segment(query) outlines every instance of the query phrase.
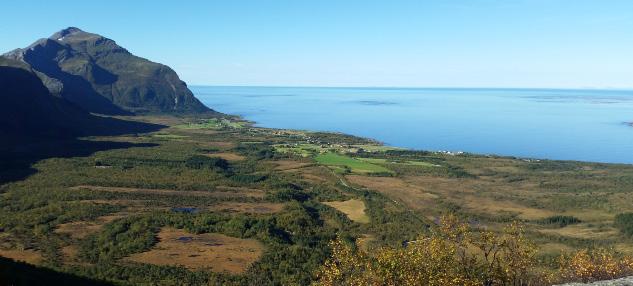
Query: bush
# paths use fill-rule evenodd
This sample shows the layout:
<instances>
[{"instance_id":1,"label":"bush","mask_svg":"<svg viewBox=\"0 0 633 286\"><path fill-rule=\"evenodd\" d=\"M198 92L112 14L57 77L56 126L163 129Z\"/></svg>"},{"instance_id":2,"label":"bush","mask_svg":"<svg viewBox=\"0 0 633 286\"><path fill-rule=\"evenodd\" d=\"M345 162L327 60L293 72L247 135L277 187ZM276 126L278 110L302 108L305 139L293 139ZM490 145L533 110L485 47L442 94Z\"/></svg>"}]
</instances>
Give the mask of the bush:
<instances>
[{"instance_id":1,"label":"bush","mask_svg":"<svg viewBox=\"0 0 633 286\"><path fill-rule=\"evenodd\" d=\"M568 216L556 215L539 220L538 223L542 224L551 225L556 225L562 228L568 225L579 223L581 222L581 220L577 218L572 216Z\"/></svg>"},{"instance_id":2,"label":"bush","mask_svg":"<svg viewBox=\"0 0 633 286\"><path fill-rule=\"evenodd\" d=\"M283 189L272 193L268 195L269 199L275 201L282 201L280 202L290 201L294 200L302 202L306 201L310 199L310 195L309 195L304 192L295 190L287 189Z\"/></svg>"},{"instance_id":3,"label":"bush","mask_svg":"<svg viewBox=\"0 0 633 286\"><path fill-rule=\"evenodd\" d=\"M488 231L473 231L468 224L460 222L455 216L447 216L442 218L438 228L428 237L421 237L417 240L409 243L406 247L380 249L373 255L347 244L340 239L332 242L332 257L326 261L318 274L318 284L323 285L470 285L532 285L538 283L543 275L535 271L536 259L536 246L525 238L523 227L517 223L509 224L501 235Z\"/></svg>"},{"instance_id":4,"label":"bush","mask_svg":"<svg viewBox=\"0 0 633 286\"><path fill-rule=\"evenodd\" d=\"M633 236L633 213L622 213L615 216L614 224L616 228L617 228L621 231L620 232L628 236Z\"/></svg>"},{"instance_id":5,"label":"bush","mask_svg":"<svg viewBox=\"0 0 633 286\"><path fill-rule=\"evenodd\" d=\"M562 255L560 259L560 282L581 282L585 283L595 281L613 279L633 274L633 259L619 255L614 251L610 249L601 249L587 250L585 249L569 255Z\"/></svg>"},{"instance_id":6,"label":"bush","mask_svg":"<svg viewBox=\"0 0 633 286\"><path fill-rule=\"evenodd\" d=\"M217 169L225 171L229 168L228 162L224 159L217 157L209 157L200 155L196 155L189 158L185 161L185 166L189 168L196 169Z\"/></svg>"},{"instance_id":7,"label":"bush","mask_svg":"<svg viewBox=\"0 0 633 286\"><path fill-rule=\"evenodd\" d=\"M265 180L269 177L268 176L264 174L235 174L230 177L230 179L236 182L246 184L255 183L260 182Z\"/></svg>"},{"instance_id":8,"label":"bush","mask_svg":"<svg viewBox=\"0 0 633 286\"><path fill-rule=\"evenodd\" d=\"M270 159L274 157L274 148L267 144L240 144L235 150L239 153L243 155L257 160Z\"/></svg>"}]
</instances>

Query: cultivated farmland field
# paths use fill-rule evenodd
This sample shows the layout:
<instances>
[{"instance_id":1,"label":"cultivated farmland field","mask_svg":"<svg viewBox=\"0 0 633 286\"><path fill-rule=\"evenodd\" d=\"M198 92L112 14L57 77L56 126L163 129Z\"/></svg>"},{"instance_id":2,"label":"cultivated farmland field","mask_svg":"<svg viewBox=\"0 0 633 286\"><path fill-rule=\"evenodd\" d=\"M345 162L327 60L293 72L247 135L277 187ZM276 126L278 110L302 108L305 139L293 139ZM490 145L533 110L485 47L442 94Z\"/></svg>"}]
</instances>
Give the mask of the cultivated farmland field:
<instances>
[{"instance_id":1,"label":"cultivated farmland field","mask_svg":"<svg viewBox=\"0 0 633 286\"><path fill-rule=\"evenodd\" d=\"M329 166L334 166L346 168L355 173L391 173L391 171L384 167L361 160L346 156L334 153L328 152L329 153L320 154L315 157L315 159L318 163Z\"/></svg>"}]
</instances>

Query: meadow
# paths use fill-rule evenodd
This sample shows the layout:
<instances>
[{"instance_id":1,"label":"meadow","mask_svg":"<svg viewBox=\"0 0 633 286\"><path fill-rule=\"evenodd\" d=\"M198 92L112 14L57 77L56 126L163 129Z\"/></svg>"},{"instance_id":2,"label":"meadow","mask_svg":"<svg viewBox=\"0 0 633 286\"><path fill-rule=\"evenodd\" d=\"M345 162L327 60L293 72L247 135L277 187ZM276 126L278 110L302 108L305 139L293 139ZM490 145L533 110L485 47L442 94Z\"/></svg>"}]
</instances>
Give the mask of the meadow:
<instances>
[{"instance_id":1,"label":"meadow","mask_svg":"<svg viewBox=\"0 0 633 286\"><path fill-rule=\"evenodd\" d=\"M369 162L362 160L358 160L354 158L329 152L324 154L320 154L315 157L315 160L322 165L339 167L343 169L343 172L349 172L365 174L384 173L390 173L390 170L379 165L373 164Z\"/></svg>"},{"instance_id":2,"label":"meadow","mask_svg":"<svg viewBox=\"0 0 633 286\"><path fill-rule=\"evenodd\" d=\"M51 271L108 284L132 285L151 280L163 285L308 285L318 278L319 269L332 254L332 243L336 238L369 251L389 247L399 247L437 229L437 218L450 214L469 222L473 229L501 233L506 224L517 221L525 225L525 236L535 242L539 267L550 268L561 254L587 248L602 247L612 248L622 254L633 254L631 244L633 201L633 167L629 165L523 159L519 158L415 151L384 146L371 140L342 134L261 128L255 128L236 118L199 118L144 116L130 119L167 124L171 126L155 133L81 139L107 146L126 146L122 148L105 148L72 156L50 156L29 165L32 174L20 179L7 180L0 186L0 255L35 266L3 261L26 271ZM2 177L26 166L17 164L1 170ZM17 273L6 279L19 279Z\"/></svg>"}]
</instances>

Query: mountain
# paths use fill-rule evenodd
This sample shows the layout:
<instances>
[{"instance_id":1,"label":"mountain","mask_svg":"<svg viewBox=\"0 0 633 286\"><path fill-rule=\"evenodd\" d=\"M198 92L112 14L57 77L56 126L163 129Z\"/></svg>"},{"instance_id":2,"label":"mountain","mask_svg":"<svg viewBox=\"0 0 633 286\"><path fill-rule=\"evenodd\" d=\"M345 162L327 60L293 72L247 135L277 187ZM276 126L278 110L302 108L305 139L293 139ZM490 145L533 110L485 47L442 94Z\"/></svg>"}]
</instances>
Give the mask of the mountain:
<instances>
[{"instance_id":1,"label":"mountain","mask_svg":"<svg viewBox=\"0 0 633 286\"><path fill-rule=\"evenodd\" d=\"M133 55L114 41L100 35L86 32L74 27L70 27L53 34L50 38L40 39L26 48L14 50L3 55L6 58L19 61L29 66L53 95L63 98L90 112L111 115L125 115L137 112L148 113L204 113L213 111L202 104L179 78L175 71L167 66Z\"/></svg>"},{"instance_id":2,"label":"mountain","mask_svg":"<svg viewBox=\"0 0 633 286\"><path fill-rule=\"evenodd\" d=\"M124 134L129 133L156 131L163 126L121 120L112 118L93 115L65 99L51 95L36 72L25 63L0 57L0 138L3 138L0 147L15 146L17 142L32 142L39 138L54 139L64 139L79 136Z\"/></svg>"}]
</instances>

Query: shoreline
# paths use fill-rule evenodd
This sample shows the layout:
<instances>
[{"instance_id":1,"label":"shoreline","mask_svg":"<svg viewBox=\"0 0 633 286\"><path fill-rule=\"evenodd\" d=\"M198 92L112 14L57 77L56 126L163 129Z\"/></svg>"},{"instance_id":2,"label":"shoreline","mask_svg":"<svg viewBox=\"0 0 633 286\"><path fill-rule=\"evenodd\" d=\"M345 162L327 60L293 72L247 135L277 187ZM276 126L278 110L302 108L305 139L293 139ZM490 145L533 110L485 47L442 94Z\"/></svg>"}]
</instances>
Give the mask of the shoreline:
<instances>
[{"instance_id":1,"label":"shoreline","mask_svg":"<svg viewBox=\"0 0 633 286\"><path fill-rule=\"evenodd\" d=\"M426 152L434 154L440 154L452 156L468 156L492 158L500 158L518 160L526 162L540 162L544 161L565 162L596 164L623 165L633 165L633 163L607 162L575 160L569 159L552 159L546 158L524 157L509 155L477 153L465 151L433 150L418 149L391 145L374 138L361 136L335 131L320 131L301 129L279 128L260 126L255 126L259 122L247 119L239 115L234 115L219 112L229 118L237 120L246 123L249 128L255 128L293 132L319 133L338 134L336 135L350 136L366 140L380 146L403 150L418 152ZM633 127L633 122L624 122L629 126Z\"/></svg>"},{"instance_id":2,"label":"shoreline","mask_svg":"<svg viewBox=\"0 0 633 286\"><path fill-rule=\"evenodd\" d=\"M215 107L221 112L238 115L243 120L252 120L255 127L301 130L315 132L339 132L379 140L386 146L422 151L455 153L463 152L487 156L514 157L520 159L570 161L633 165L633 145L620 143L633 140L633 135L628 128L633 121L626 112L624 101L604 101L611 98L626 99L629 94L614 96L590 89L585 92L543 93L541 89L529 89L525 92L509 91L505 89L491 89L499 92L467 93L490 89L462 89L464 93L451 92L447 92L383 91L374 87L366 91L351 87L346 90L329 90L318 87L304 90L280 87L229 86L225 88L213 86L194 85L192 90L205 105ZM593 108L588 104L601 104L599 108L583 114L583 108ZM498 104L505 112L497 113L491 103ZM555 112L561 106L566 106L570 109L564 113ZM426 88L422 90L437 90Z\"/></svg>"}]
</instances>

